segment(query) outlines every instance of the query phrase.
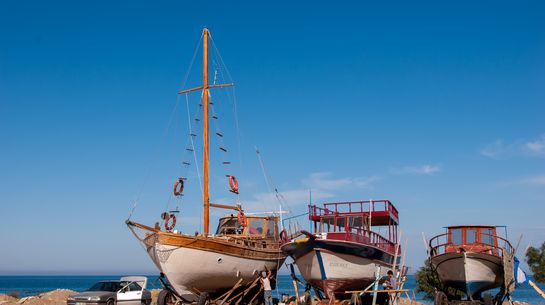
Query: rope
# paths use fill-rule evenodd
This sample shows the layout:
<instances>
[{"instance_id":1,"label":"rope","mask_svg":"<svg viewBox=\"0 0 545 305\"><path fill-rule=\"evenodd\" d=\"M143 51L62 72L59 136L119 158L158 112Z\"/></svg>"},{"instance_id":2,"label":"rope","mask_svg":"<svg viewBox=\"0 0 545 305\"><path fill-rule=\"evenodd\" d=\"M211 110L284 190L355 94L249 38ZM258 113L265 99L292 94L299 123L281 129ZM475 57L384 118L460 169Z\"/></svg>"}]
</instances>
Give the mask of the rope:
<instances>
[{"instance_id":1,"label":"rope","mask_svg":"<svg viewBox=\"0 0 545 305\"><path fill-rule=\"evenodd\" d=\"M273 192L272 183L273 185L273 183L271 178L266 170L263 159L262 160L261 154L258 148L256 147L255 146L256 154L257 154L261 169L270 193L275 195L276 199L277 199L281 206L281 208L287 208L287 210L290 214L292 212L287 202L280 192L279 192L277 188L275 187Z\"/></svg>"},{"instance_id":2,"label":"rope","mask_svg":"<svg viewBox=\"0 0 545 305\"><path fill-rule=\"evenodd\" d=\"M139 188L131 211L129 215L129 219L131 218L137 206L145 186L148 182L151 176L151 172L156 165L157 158L150 157L150 162L149 160L150 165L143 181ZM166 138L166 136L171 127L174 120L175 115L179 105L179 100L178 97L173 109L166 127L163 132L159 140L159 144L157 145L155 151L152 155L155 156L159 148L162 144Z\"/></svg>"},{"instance_id":3,"label":"rope","mask_svg":"<svg viewBox=\"0 0 545 305\"><path fill-rule=\"evenodd\" d=\"M200 113L202 107L198 107L193 119L192 121L189 106L189 99L186 93L186 106L188 117L188 125L189 137L185 146L186 147L191 146L191 151L195 158L195 165L197 170L197 174L201 189L201 193L203 193L202 182L201 183L200 172L198 167L198 163L196 157L196 149L194 144L192 135L195 129L192 126L192 122L196 122L193 124L197 125L197 119ZM176 197L170 192L164 211L168 211L173 199ZM186 174L189 166L185 166L180 173L179 177L184 177ZM180 96L178 94L177 99L177 105L179 105ZM183 197L178 197L181 202ZM178 210L178 205L175 209Z\"/></svg>"},{"instance_id":4,"label":"rope","mask_svg":"<svg viewBox=\"0 0 545 305\"><path fill-rule=\"evenodd\" d=\"M243 164L243 160L241 152L240 128L238 116L237 105L235 85L227 91L228 100L231 102L232 106L235 123L237 144L239 159L240 164ZM230 73L228 68L223 59L211 35L209 36L213 52L215 52L215 56L219 59L220 66L224 69L227 75L227 78L224 77L222 68L219 71L221 77L224 81L234 83L234 80ZM232 95L228 94L232 91Z\"/></svg>"},{"instance_id":5,"label":"rope","mask_svg":"<svg viewBox=\"0 0 545 305\"><path fill-rule=\"evenodd\" d=\"M191 123L192 122L191 117L189 105L189 100L187 94L186 95L186 106L188 119L189 133L189 137L195 163L195 164L197 171L198 179L201 191L201 195L204 197L203 184L200 173L197 156L192 134L193 134L193 131Z\"/></svg>"},{"instance_id":6,"label":"rope","mask_svg":"<svg viewBox=\"0 0 545 305\"><path fill-rule=\"evenodd\" d=\"M156 163L157 158L149 157L154 160L149 161L150 165L143 181L137 192L135 200L132 208L129 214L129 219L131 218L138 205L141 196L144 188L147 184L151 176L151 173L157 162ZM177 96L176 103L172 112L169 119L168 123L161 136L154 155L158 152L158 147L165 141L166 135L170 129L174 120L175 115L177 111L179 104L179 97ZM185 87L186 84L194 63L197 54L199 49L200 44L203 38L203 33L201 36L197 44L188 68L182 82L181 87ZM167 207L168 210L168 204Z\"/></svg>"}]
</instances>

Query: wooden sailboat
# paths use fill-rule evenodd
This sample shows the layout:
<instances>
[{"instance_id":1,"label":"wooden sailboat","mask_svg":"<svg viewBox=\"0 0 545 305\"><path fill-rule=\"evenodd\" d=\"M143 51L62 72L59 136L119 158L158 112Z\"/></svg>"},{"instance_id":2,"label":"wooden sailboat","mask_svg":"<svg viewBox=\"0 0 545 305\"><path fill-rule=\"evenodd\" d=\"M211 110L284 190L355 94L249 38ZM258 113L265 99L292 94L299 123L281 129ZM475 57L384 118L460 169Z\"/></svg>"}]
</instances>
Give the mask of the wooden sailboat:
<instances>
[{"instance_id":1,"label":"wooden sailboat","mask_svg":"<svg viewBox=\"0 0 545 305\"><path fill-rule=\"evenodd\" d=\"M164 212L165 231L158 226L152 227L129 220L126 223L135 236L141 241L150 257L165 278L164 284L165 290L161 293L159 303L164 304L177 301L190 302L217 297L235 288L254 283L262 271L270 270L275 274L286 258L281 251L277 216L246 216L240 204L230 205L210 202L209 177L209 89L229 86L233 84L209 84L208 67L209 30L205 28L203 32L203 82L201 86L179 92L183 94L202 89L203 120L203 180L204 230L203 234L184 234L174 230L175 216ZM219 219L219 224L215 233L209 233L210 208L215 208L232 210L231 214ZM174 195L180 195L183 190L184 180L179 178L174 187ZM238 194L238 184L234 176L229 176L230 191Z\"/></svg>"},{"instance_id":2,"label":"wooden sailboat","mask_svg":"<svg viewBox=\"0 0 545 305\"><path fill-rule=\"evenodd\" d=\"M431 262L444 286L453 288L466 294L468 300L480 300L483 291L501 287L500 291L508 293L514 284L513 273L513 264L514 250L509 241L497 235L496 226L472 225L456 226L447 227L447 233L436 236L429 241ZM452 297L446 295L442 297Z\"/></svg>"}]
</instances>

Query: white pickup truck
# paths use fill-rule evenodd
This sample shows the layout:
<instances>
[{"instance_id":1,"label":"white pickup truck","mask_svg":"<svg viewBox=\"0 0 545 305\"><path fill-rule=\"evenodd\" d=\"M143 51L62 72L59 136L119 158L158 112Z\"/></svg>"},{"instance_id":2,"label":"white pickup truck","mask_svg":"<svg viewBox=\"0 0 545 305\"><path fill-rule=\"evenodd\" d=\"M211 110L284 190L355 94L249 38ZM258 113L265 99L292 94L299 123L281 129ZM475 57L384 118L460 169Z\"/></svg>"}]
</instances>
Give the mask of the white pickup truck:
<instances>
[{"instance_id":1,"label":"white pickup truck","mask_svg":"<svg viewBox=\"0 0 545 305\"><path fill-rule=\"evenodd\" d=\"M150 291L146 290L147 278L140 276L126 276L128 277L123 277L119 280L115 280L101 281L96 283L86 291L69 297L67 300L67 305L88 305L92 304L109 305L149 305L151 302L151 295Z\"/></svg>"}]
</instances>

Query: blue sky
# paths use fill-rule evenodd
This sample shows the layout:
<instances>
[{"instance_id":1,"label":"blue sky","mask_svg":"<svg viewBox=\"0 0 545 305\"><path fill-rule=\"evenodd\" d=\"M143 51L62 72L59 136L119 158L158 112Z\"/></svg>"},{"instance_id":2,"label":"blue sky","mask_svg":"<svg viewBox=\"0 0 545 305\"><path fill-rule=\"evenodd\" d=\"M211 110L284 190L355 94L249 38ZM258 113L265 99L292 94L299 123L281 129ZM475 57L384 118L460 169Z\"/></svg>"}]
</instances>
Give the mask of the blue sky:
<instances>
[{"instance_id":1,"label":"blue sky","mask_svg":"<svg viewBox=\"0 0 545 305\"><path fill-rule=\"evenodd\" d=\"M184 99L169 124L180 87L204 25L208 26L236 84L237 106L240 128L240 152L234 153L243 203L256 210L268 210L276 203L270 198L253 149L258 145L275 186L284 194L294 212L305 212L310 188L316 201L390 199L398 206L404 236L409 238L408 263L416 269L426 257L420 232L430 237L447 225L473 223L507 225L513 244L522 233L521 249L545 241L543 221L545 190L545 3L540 1L372 2L253 2L210 1L202 4L176 1L143 2L137 1L2 1L0 8L0 233L0 274L89 274L156 273L154 266L123 224L136 198L139 203L133 219L152 224L169 201L172 182L179 175L187 137ZM199 229L201 208L197 183L192 179L187 186L188 196L178 203L183 213L178 228L190 232ZM226 193L221 171L214 171L212 199L234 200ZM230 105L225 103L225 134L234 149L236 129L228 124ZM188 85L197 84L199 60L196 67Z\"/></svg>"}]
</instances>

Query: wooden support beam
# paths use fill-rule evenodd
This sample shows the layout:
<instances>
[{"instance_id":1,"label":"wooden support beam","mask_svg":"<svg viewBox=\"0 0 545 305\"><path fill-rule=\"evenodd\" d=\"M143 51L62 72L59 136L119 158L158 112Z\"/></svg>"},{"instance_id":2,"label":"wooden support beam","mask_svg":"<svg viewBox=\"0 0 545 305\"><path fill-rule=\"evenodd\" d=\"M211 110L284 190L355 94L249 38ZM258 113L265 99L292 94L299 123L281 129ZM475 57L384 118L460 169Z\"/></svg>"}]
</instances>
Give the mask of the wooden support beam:
<instances>
[{"instance_id":1,"label":"wooden support beam","mask_svg":"<svg viewBox=\"0 0 545 305\"><path fill-rule=\"evenodd\" d=\"M223 87L234 86L234 84L232 83L227 83L225 84L221 84L211 85L207 88L216 88Z\"/></svg>"},{"instance_id":2,"label":"wooden support beam","mask_svg":"<svg viewBox=\"0 0 545 305\"><path fill-rule=\"evenodd\" d=\"M191 92L201 90L206 88L203 86L198 86L200 87L196 87L184 90L178 92L178 94L183 94ZM207 86L206 89L217 88L223 87L234 86L234 84L232 83L228 83L226 84L219 84Z\"/></svg>"},{"instance_id":3,"label":"wooden support beam","mask_svg":"<svg viewBox=\"0 0 545 305\"><path fill-rule=\"evenodd\" d=\"M527 282L542 296L545 300L545 293L534 283L530 280Z\"/></svg>"},{"instance_id":4,"label":"wooden support beam","mask_svg":"<svg viewBox=\"0 0 545 305\"><path fill-rule=\"evenodd\" d=\"M240 208L239 206L227 205L222 204L210 203L209 205L212 207L216 208L229 209L236 210L236 211L240 210Z\"/></svg>"},{"instance_id":5,"label":"wooden support beam","mask_svg":"<svg viewBox=\"0 0 545 305\"><path fill-rule=\"evenodd\" d=\"M183 94L191 92L200 90L204 89L204 86L201 86L197 87L181 91L178 92L178 94Z\"/></svg>"},{"instance_id":6,"label":"wooden support beam","mask_svg":"<svg viewBox=\"0 0 545 305\"><path fill-rule=\"evenodd\" d=\"M370 290L364 291L366 290L360 291L345 291L346 294L351 293L359 293L363 292L370 293L376 293L374 292L381 293L399 293L408 292L411 290L405 289L392 289L388 290Z\"/></svg>"}]
</instances>

